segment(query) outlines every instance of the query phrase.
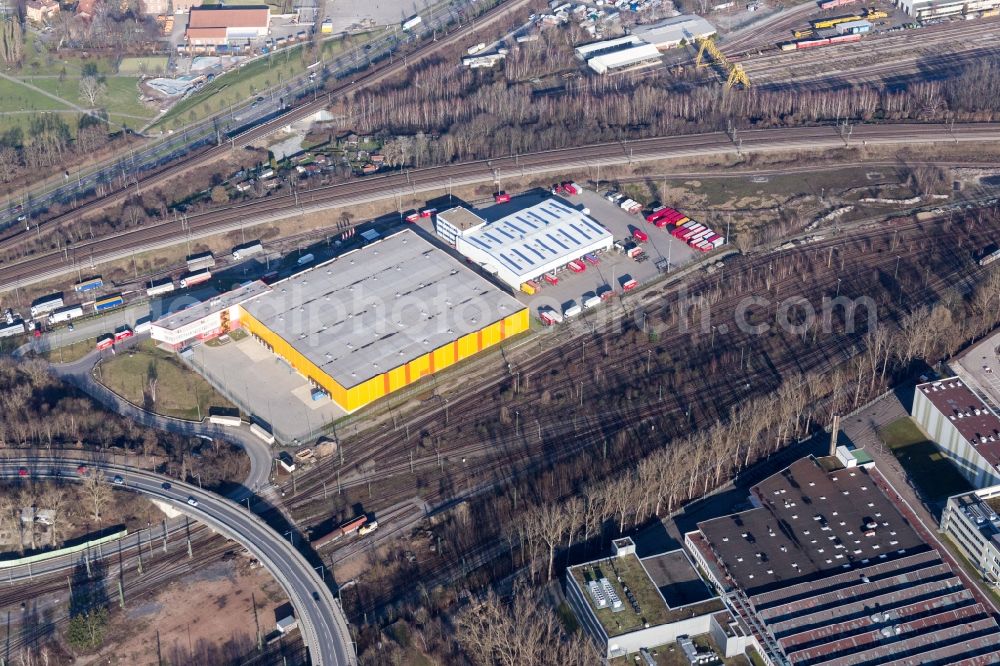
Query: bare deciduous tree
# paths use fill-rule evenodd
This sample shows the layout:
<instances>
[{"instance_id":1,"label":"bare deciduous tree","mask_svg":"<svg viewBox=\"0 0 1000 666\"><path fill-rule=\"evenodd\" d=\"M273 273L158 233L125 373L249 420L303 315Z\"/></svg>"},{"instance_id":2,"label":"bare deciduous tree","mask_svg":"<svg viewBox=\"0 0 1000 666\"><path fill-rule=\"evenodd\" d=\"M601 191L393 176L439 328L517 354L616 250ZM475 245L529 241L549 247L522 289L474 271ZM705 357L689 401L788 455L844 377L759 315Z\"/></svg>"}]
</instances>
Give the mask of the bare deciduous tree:
<instances>
[{"instance_id":1,"label":"bare deciduous tree","mask_svg":"<svg viewBox=\"0 0 1000 666\"><path fill-rule=\"evenodd\" d=\"M80 78L79 87L79 91L80 99L88 104L88 108L97 108L99 101L103 99L107 91L107 85L96 76L84 76Z\"/></svg>"}]
</instances>

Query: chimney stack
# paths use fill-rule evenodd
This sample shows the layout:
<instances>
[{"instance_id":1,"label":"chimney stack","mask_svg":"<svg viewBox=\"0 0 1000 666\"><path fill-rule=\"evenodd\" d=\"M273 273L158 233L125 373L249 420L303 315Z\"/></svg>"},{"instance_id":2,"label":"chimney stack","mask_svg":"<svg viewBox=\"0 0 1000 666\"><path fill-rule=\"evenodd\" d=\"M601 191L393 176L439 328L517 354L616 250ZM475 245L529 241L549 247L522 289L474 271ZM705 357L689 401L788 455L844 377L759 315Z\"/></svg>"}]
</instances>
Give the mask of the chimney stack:
<instances>
[{"instance_id":1,"label":"chimney stack","mask_svg":"<svg viewBox=\"0 0 1000 666\"><path fill-rule=\"evenodd\" d=\"M829 456L836 456L836 451L840 426L840 414L834 414L831 428Z\"/></svg>"}]
</instances>

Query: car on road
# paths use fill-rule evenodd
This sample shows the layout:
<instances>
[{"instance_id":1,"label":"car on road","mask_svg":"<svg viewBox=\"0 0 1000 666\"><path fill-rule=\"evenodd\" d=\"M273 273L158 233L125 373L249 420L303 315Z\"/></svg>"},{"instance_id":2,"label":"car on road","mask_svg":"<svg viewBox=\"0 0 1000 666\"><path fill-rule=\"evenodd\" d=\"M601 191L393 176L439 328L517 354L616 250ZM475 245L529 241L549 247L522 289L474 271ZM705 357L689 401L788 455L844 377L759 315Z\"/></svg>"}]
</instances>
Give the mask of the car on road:
<instances>
[{"instance_id":1,"label":"car on road","mask_svg":"<svg viewBox=\"0 0 1000 666\"><path fill-rule=\"evenodd\" d=\"M314 591L313 590L312 595L314 601L318 602L320 601L320 597L318 592Z\"/></svg>"},{"instance_id":2,"label":"car on road","mask_svg":"<svg viewBox=\"0 0 1000 666\"><path fill-rule=\"evenodd\" d=\"M28 470L24 467L20 467L18 471L19 476L24 477L28 476Z\"/></svg>"},{"instance_id":3,"label":"car on road","mask_svg":"<svg viewBox=\"0 0 1000 666\"><path fill-rule=\"evenodd\" d=\"M88 467L82 464L77 467L77 473L81 475L85 474L87 471Z\"/></svg>"},{"instance_id":4,"label":"car on road","mask_svg":"<svg viewBox=\"0 0 1000 666\"><path fill-rule=\"evenodd\" d=\"M124 485L124 480L122 476L118 475L116 475L113 479L113 483L116 485Z\"/></svg>"},{"instance_id":5,"label":"car on road","mask_svg":"<svg viewBox=\"0 0 1000 666\"><path fill-rule=\"evenodd\" d=\"M165 482L161 484L162 489L165 490L169 490L171 489L171 485L169 482Z\"/></svg>"},{"instance_id":6,"label":"car on road","mask_svg":"<svg viewBox=\"0 0 1000 666\"><path fill-rule=\"evenodd\" d=\"M71 323L69 323L68 326L68 331L73 332L75 329L74 325Z\"/></svg>"},{"instance_id":7,"label":"car on road","mask_svg":"<svg viewBox=\"0 0 1000 666\"><path fill-rule=\"evenodd\" d=\"M191 497L190 496L187 500L188 504L194 507L196 507L200 504L198 502L195 498Z\"/></svg>"}]
</instances>

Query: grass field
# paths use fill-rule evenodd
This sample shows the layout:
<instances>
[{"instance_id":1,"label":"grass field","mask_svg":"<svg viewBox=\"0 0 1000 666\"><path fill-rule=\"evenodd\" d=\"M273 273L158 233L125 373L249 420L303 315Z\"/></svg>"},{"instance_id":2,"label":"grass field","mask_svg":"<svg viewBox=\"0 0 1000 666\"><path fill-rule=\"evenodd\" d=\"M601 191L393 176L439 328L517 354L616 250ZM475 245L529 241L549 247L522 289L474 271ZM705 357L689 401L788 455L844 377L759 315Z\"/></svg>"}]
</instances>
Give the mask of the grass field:
<instances>
[{"instance_id":1,"label":"grass field","mask_svg":"<svg viewBox=\"0 0 1000 666\"><path fill-rule=\"evenodd\" d=\"M175 129L186 123L197 121L250 98L261 91L297 76L305 71L301 56L303 44L297 44L257 59L244 66L230 71L216 78L197 93L179 102L154 125L153 129ZM322 51L324 59L333 56L347 48L342 39L324 41ZM365 43L373 33L352 35L351 48Z\"/></svg>"},{"instance_id":2,"label":"grass field","mask_svg":"<svg viewBox=\"0 0 1000 666\"><path fill-rule=\"evenodd\" d=\"M131 65L138 69L138 61L161 62L165 65L166 57L130 58L122 61L127 70L120 77L117 72L118 60L110 57L85 58L80 54L66 51L56 54L30 31L26 37L26 59L20 70L6 72L8 76L31 84L63 100L58 101L26 86L6 79L0 79L0 132L17 126L27 131L33 111L57 111L75 135L80 115L71 105L89 106L80 100L79 83L85 66L93 65L104 78L108 89L104 99L98 106L107 110L113 124L139 128L155 117L156 112L145 107L138 101L137 74L128 70Z\"/></svg>"},{"instance_id":3,"label":"grass field","mask_svg":"<svg viewBox=\"0 0 1000 666\"><path fill-rule=\"evenodd\" d=\"M118 75L139 75L144 73L148 75L153 75L161 72L165 72L168 64L168 58L165 56L149 56L145 57L133 57L123 58L118 65Z\"/></svg>"},{"instance_id":4,"label":"grass field","mask_svg":"<svg viewBox=\"0 0 1000 666\"><path fill-rule=\"evenodd\" d=\"M932 502L940 502L953 495L970 490L971 486L948 459L933 442L927 440L917 424L910 417L904 417L887 425L878 431L879 436L892 451L906 472L912 482L920 491L924 498Z\"/></svg>"},{"instance_id":5,"label":"grass field","mask_svg":"<svg viewBox=\"0 0 1000 666\"><path fill-rule=\"evenodd\" d=\"M878 431L878 435L889 448L895 449L927 441L926 437L917 424L909 417L903 417L886 425Z\"/></svg>"},{"instance_id":6,"label":"grass field","mask_svg":"<svg viewBox=\"0 0 1000 666\"><path fill-rule=\"evenodd\" d=\"M139 76L108 76L105 80L107 92L100 106L107 109L113 123L137 128L155 117L156 112L144 106L139 100L138 84ZM79 99L79 77L68 77L62 81L57 78L35 79L26 79L35 86L62 98L85 107L86 103Z\"/></svg>"},{"instance_id":7,"label":"grass field","mask_svg":"<svg viewBox=\"0 0 1000 666\"><path fill-rule=\"evenodd\" d=\"M65 346L43 352L40 355L47 360L53 363L68 363L76 361L82 358L95 349L96 342L96 338L89 338Z\"/></svg>"},{"instance_id":8,"label":"grass field","mask_svg":"<svg viewBox=\"0 0 1000 666\"><path fill-rule=\"evenodd\" d=\"M133 350L122 352L106 360L100 367L98 379L111 389L128 400L158 414L194 420L206 417L210 407L233 407L200 376L194 373L181 364L174 355L158 349L151 340L144 340ZM149 389L149 379L152 372L157 377L156 392L156 402L152 401Z\"/></svg>"}]
</instances>

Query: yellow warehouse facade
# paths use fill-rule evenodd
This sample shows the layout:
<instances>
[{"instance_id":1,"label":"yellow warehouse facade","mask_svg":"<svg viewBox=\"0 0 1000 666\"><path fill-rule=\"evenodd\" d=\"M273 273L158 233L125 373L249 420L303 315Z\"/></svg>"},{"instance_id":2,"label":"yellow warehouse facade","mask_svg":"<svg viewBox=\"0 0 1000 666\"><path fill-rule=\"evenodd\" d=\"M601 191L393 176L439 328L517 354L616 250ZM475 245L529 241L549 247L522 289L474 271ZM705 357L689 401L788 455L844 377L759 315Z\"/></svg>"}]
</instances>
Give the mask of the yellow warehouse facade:
<instances>
[{"instance_id":1,"label":"yellow warehouse facade","mask_svg":"<svg viewBox=\"0 0 1000 666\"><path fill-rule=\"evenodd\" d=\"M239 321L242 327L282 358L310 382L326 391L334 402L346 412L351 413L426 376L436 373L529 329L530 325L529 310L525 307L476 331L469 333L398 366L394 367L352 386L343 386L309 359L294 346L255 318L240 305Z\"/></svg>"}]
</instances>

